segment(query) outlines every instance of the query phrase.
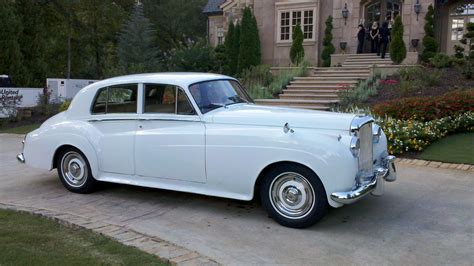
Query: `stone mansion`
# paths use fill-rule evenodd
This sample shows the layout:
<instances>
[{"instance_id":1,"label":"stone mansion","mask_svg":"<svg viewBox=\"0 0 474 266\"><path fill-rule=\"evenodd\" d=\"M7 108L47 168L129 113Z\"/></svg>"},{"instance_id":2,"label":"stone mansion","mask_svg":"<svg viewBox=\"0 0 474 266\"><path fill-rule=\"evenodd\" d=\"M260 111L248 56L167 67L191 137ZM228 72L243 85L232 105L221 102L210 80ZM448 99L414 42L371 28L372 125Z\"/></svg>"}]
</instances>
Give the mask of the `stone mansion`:
<instances>
[{"instance_id":1,"label":"stone mansion","mask_svg":"<svg viewBox=\"0 0 474 266\"><path fill-rule=\"evenodd\" d=\"M293 26L300 22L304 35L304 47L307 60L314 65L319 64L326 19L330 14L333 18L333 44L336 49L336 54L343 53L351 54L356 52L357 44L357 30L359 23L367 26L375 21L381 23L385 21L391 22L397 16L401 16L404 27L404 40L409 52L420 52L423 48L421 42L424 35L424 18L430 4L435 7L435 20L437 37L441 53L454 54L454 44L460 45L459 41L465 32L466 24L474 21L474 0L469 0L209 0L203 11L208 16L208 39L211 45L215 46L224 42L229 21L238 22L242 14L242 9L246 6L250 6L257 20L261 43L263 63L275 66L282 66L290 64L289 51L292 41L292 34ZM366 46L365 52L371 51Z\"/></svg>"}]
</instances>

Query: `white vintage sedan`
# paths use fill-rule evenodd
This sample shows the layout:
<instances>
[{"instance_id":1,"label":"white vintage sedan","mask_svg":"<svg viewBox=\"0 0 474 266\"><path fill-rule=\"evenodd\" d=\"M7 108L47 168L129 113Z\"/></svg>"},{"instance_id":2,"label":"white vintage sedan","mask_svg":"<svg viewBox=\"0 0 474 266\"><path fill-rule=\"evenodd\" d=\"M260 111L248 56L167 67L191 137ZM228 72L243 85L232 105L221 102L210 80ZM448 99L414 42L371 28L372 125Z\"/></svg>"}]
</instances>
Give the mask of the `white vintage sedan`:
<instances>
[{"instance_id":1,"label":"white vintage sedan","mask_svg":"<svg viewBox=\"0 0 474 266\"><path fill-rule=\"evenodd\" d=\"M88 194L96 189L99 182L109 182L196 193L248 201L253 199L256 193L260 195L262 204L272 218L283 225L298 228L310 226L322 218L329 206L338 207L354 202L369 194L379 195L383 193L385 181L395 181L394 157L388 155L386 137L370 116L260 106L255 104L236 79L224 75L189 73L163 73L122 76L101 81L85 87L74 98L68 110L49 119L38 129L25 136L22 153L16 159L30 166L49 170L57 168L60 180L69 191Z\"/></svg>"}]
</instances>

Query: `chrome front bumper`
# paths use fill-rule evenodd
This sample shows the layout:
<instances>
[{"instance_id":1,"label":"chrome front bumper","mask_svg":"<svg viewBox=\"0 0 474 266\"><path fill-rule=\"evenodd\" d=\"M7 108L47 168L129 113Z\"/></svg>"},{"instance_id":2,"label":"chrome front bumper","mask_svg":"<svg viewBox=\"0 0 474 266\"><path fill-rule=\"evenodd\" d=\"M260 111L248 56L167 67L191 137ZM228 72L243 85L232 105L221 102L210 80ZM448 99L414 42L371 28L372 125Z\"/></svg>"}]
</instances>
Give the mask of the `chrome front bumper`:
<instances>
[{"instance_id":1,"label":"chrome front bumper","mask_svg":"<svg viewBox=\"0 0 474 266\"><path fill-rule=\"evenodd\" d=\"M396 158L395 156L388 156L383 159L381 166L376 167L374 171L374 176L367 178L368 181L361 182L361 183L354 186L352 190L343 192L335 192L331 194L331 199L339 203L344 204L349 204L354 202L360 199L370 193L377 195L382 195L384 187L384 181L391 182L396 181L396 170L394 162Z\"/></svg>"},{"instance_id":2,"label":"chrome front bumper","mask_svg":"<svg viewBox=\"0 0 474 266\"><path fill-rule=\"evenodd\" d=\"M16 157L19 162L24 163L25 163L25 159L23 153L19 153Z\"/></svg>"}]
</instances>

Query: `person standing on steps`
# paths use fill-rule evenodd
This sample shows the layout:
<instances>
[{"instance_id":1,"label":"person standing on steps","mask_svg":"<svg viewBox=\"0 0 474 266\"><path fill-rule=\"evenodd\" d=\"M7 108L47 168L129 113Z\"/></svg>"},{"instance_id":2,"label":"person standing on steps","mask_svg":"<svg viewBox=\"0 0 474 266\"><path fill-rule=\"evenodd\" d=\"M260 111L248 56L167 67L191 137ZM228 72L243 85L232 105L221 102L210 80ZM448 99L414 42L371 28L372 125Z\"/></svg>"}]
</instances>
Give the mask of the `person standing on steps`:
<instances>
[{"instance_id":1,"label":"person standing on steps","mask_svg":"<svg viewBox=\"0 0 474 266\"><path fill-rule=\"evenodd\" d=\"M379 36L380 42L379 51L376 55L380 55L381 52L381 58L384 59L385 57L386 51L388 44L390 35L390 31L388 28L388 22L384 22L379 30Z\"/></svg>"},{"instance_id":2,"label":"person standing on steps","mask_svg":"<svg viewBox=\"0 0 474 266\"><path fill-rule=\"evenodd\" d=\"M357 54L359 54L363 53L364 40L366 35L365 33L365 29L363 25L361 23L358 27L358 32L357 36L358 40Z\"/></svg>"},{"instance_id":3,"label":"person standing on steps","mask_svg":"<svg viewBox=\"0 0 474 266\"><path fill-rule=\"evenodd\" d=\"M379 53L379 28L378 23L374 21L371 28L370 32L371 48L371 53Z\"/></svg>"}]
</instances>

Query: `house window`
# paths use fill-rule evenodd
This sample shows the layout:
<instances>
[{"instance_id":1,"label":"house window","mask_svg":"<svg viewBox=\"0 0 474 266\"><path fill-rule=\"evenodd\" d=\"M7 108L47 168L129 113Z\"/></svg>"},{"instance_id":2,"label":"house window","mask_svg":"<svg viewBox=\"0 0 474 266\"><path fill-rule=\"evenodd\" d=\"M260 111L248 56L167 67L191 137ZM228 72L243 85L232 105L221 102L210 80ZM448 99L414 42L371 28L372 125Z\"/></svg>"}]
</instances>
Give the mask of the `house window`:
<instances>
[{"instance_id":1,"label":"house window","mask_svg":"<svg viewBox=\"0 0 474 266\"><path fill-rule=\"evenodd\" d=\"M305 40L312 40L314 37L314 10L296 10L294 11L284 11L280 13L280 32L279 37L280 41L292 41L292 35L294 28L299 24L303 32Z\"/></svg>"},{"instance_id":2,"label":"house window","mask_svg":"<svg viewBox=\"0 0 474 266\"><path fill-rule=\"evenodd\" d=\"M283 12L281 13L280 28L280 40L290 40L290 12Z\"/></svg>"},{"instance_id":3,"label":"house window","mask_svg":"<svg viewBox=\"0 0 474 266\"><path fill-rule=\"evenodd\" d=\"M451 40L456 41L460 40L463 38L464 26L464 19L452 19L452 25L451 36Z\"/></svg>"},{"instance_id":4,"label":"house window","mask_svg":"<svg viewBox=\"0 0 474 266\"><path fill-rule=\"evenodd\" d=\"M304 18L303 27L304 39L312 39L313 37L313 27L314 29L313 20L314 22L313 15L313 10L307 10L305 11L304 12Z\"/></svg>"},{"instance_id":5,"label":"house window","mask_svg":"<svg viewBox=\"0 0 474 266\"><path fill-rule=\"evenodd\" d=\"M220 28L217 28L217 44L220 45L224 43L224 29L222 27L218 27Z\"/></svg>"}]
</instances>

